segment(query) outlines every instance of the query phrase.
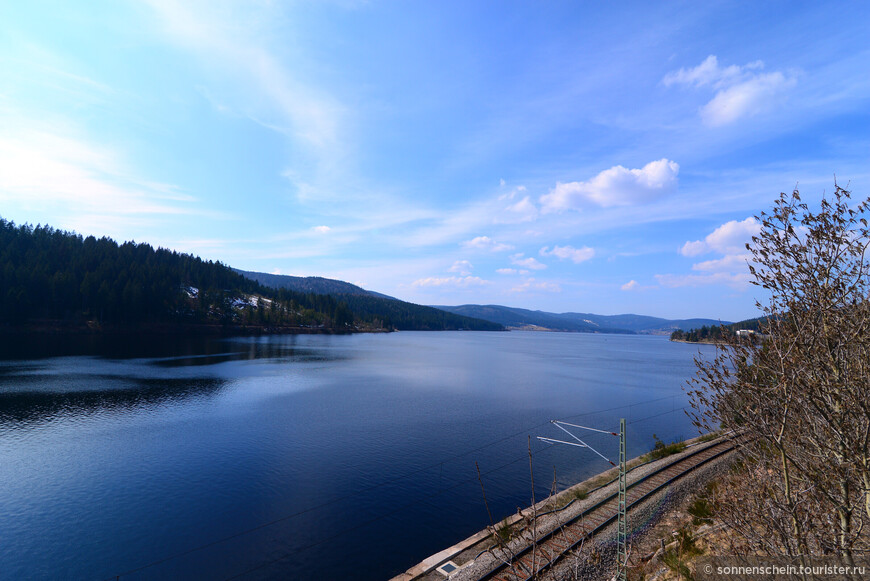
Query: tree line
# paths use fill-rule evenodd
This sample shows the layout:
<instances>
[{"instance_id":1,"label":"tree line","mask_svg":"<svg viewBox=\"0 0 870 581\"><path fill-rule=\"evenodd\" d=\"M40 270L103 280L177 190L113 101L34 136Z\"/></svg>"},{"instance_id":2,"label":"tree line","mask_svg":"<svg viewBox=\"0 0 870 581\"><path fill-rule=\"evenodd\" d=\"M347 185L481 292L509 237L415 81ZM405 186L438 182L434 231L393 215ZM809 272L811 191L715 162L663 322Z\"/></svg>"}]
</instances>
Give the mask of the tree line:
<instances>
[{"instance_id":1,"label":"tree line","mask_svg":"<svg viewBox=\"0 0 870 581\"><path fill-rule=\"evenodd\" d=\"M382 326L399 330L450 330L459 329L489 331L501 331L505 328L500 324L451 312L437 308L410 303L370 292L349 283L317 277L298 277L251 272L236 271L246 277L272 287L331 295L348 305L358 319L376 327Z\"/></svg>"},{"instance_id":2,"label":"tree line","mask_svg":"<svg viewBox=\"0 0 870 581\"><path fill-rule=\"evenodd\" d=\"M373 324L382 324L400 330L426 330L433 331L455 329L482 331L501 331L505 328L500 324L478 319L454 314L436 308L409 303L402 301L367 295L336 295L361 319Z\"/></svg>"},{"instance_id":3,"label":"tree line","mask_svg":"<svg viewBox=\"0 0 870 581\"><path fill-rule=\"evenodd\" d=\"M271 289L244 278L220 262L206 261L194 256L131 241L120 244L109 238L86 237L47 226L18 225L0 218L0 324L19 326L41 321L53 321L68 324L94 323L102 325L169 324L207 324L275 326L321 326L340 330L352 326L356 319L347 305L330 296L298 293L284 289Z\"/></svg>"},{"instance_id":4,"label":"tree line","mask_svg":"<svg viewBox=\"0 0 870 581\"><path fill-rule=\"evenodd\" d=\"M245 277L220 262L207 261L195 256L132 241L120 244L107 237L84 236L43 225L17 225L0 217L0 326L16 327L46 325L104 327L163 325L213 325L262 328L308 327L341 331L364 330L442 330L449 329L502 330L500 325L390 299L322 294L266 286Z\"/></svg>"},{"instance_id":5,"label":"tree line","mask_svg":"<svg viewBox=\"0 0 870 581\"><path fill-rule=\"evenodd\" d=\"M764 323L764 318L760 317L726 325L705 325L700 328L686 331L679 329L674 330L669 337L673 341L696 342L709 342L732 341L736 339L738 330L749 330L760 334Z\"/></svg>"}]
</instances>

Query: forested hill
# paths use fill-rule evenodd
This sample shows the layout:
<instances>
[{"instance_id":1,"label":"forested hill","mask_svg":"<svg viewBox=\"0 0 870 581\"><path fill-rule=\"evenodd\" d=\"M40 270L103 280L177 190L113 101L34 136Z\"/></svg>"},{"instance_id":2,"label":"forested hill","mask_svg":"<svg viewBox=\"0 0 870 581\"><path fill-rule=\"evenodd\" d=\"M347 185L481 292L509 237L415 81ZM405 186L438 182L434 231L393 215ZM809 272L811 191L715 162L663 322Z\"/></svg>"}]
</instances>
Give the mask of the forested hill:
<instances>
[{"instance_id":1,"label":"forested hill","mask_svg":"<svg viewBox=\"0 0 870 581\"><path fill-rule=\"evenodd\" d=\"M213 328L259 330L319 329L343 332L392 328L390 313L359 307L355 314L346 301L333 296L266 287L241 275L225 265L142 243L128 242L119 244L108 238L85 237L46 226L18 225L0 218L0 328L81 328L102 329ZM452 329L477 328L466 319L458 318L428 322L418 328Z\"/></svg>"},{"instance_id":2,"label":"forested hill","mask_svg":"<svg viewBox=\"0 0 870 581\"><path fill-rule=\"evenodd\" d=\"M456 313L450 313L440 309L406 302L378 293L373 292L343 281L318 277L301 277L250 272L238 270L238 272L248 278L273 287L298 291L303 290L331 295L347 305L355 315L374 321L380 321L390 327L400 330L437 330L458 329L496 331L505 330L501 324Z\"/></svg>"},{"instance_id":3,"label":"forested hill","mask_svg":"<svg viewBox=\"0 0 870 581\"><path fill-rule=\"evenodd\" d=\"M270 289L244 278L225 265L142 243L128 242L120 245L109 238L84 237L45 226L17 226L0 218L0 324L19 326L58 325L64 327L88 326L117 328L162 325L191 326L316 327L347 331L356 321L346 305L330 297Z\"/></svg>"},{"instance_id":4,"label":"forested hill","mask_svg":"<svg viewBox=\"0 0 870 581\"><path fill-rule=\"evenodd\" d=\"M304 277L275 274L271 274L233 269L238 273L265 286L276 288L284 288L298 292L333 295L354 295L377 296L384 298L393 298L381 294L366 290L356 285L343 281L316 276Z\"/></svg>"},{"instance_id":5,"label":"forested hill","mask_svg":"<svg viewBox=\"0 0 870 581\"><path fill-rule=\"evenodd\" d=\"M632 333L633 331L608 327L603 328L590 321L567 319L558 314L494 305L462 305L460 306L436 306L436 308L453 313L476 317L498 323L507 327L519 329L535 329L570 332L581 332Z\"/></svg>"},{"instance_id":6,"label":"forested hill","mask_svg":"<svg viewBox=\"0 0 870 581\"><path fill-rule=\"evenodd\" d=\"M675 328L684 330L719 323L711 319L686 319L672 320L648 316L630 314L616 315L600 315L588 313L555 313L529 310L498 305L463 305L454 307L448 306L435 307L453 313L485 319L512 328L575 332L612 333L670 334Z\"/></svg>"},{"instance_id":7,"label":"forested hill","mask_svg":"<svg viewBox=\"0 0 870 581\"><path fill-rule=\"evenodd\" d=\"M482 331L504 331L504 327L500 324L480 319L454 314L434 308L406 302L394 299L368 295L337 295L336 297L347 304L353 312L364 316L373 317L383 316L395 328L401 330L427 330L460 329Z\"/></svg>"},{"instance_id":8,"label":"forested hill","mask_svg":"<svg viewBox=\"0 0 870 581\"><path fill-rule=\"evenodd\" d=\"M672 341L693 342L709 342L728 341L737 336L737 331L742 330L748 330L759 334L763 325L766 321L767 317L760 317L729 324L713 325L704 325L698 328L693 328L687 331L679 330L675 330L670 337Z\"/></svg>"}]
</instances>

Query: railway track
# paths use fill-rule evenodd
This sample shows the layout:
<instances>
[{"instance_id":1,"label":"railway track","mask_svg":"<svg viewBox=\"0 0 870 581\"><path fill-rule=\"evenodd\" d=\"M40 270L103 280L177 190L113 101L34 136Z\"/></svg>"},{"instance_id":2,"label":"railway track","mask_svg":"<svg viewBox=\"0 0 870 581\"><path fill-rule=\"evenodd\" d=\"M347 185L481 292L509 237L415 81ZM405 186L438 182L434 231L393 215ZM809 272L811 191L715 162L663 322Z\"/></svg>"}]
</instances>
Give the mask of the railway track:
<instances>
[{"instance_id":1,"label":"railway track","mask_svg":"<svg viewBox=\"0 0 870 581\"><path fill-rule=\"evenodd\" d=\"M484 574L474 577L478 581L508 581L531 580L553 566L573 550L591 539L617 519L617 493L613 493L567 522L539 536L537 542L510 554L506 552L500 558L502 563ZM732 438L726 438L680 457L627 485L626 500L628 511L670 484L701 466L733 450L735 446Z\"/></svg>"}]
</instances>

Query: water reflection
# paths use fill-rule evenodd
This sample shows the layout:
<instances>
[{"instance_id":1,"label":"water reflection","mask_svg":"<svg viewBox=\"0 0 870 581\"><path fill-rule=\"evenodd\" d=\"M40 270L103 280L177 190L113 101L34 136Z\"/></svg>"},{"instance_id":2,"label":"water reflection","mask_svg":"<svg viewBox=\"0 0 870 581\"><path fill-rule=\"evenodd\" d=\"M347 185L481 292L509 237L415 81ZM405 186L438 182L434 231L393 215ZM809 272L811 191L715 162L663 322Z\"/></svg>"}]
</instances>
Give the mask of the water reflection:
<instances>
[{"instance_id":1,"label":"water reflection","mask_svg":"<svg viewBox=\"0 0 870 581\"><path fill-rule=\"evenodd\" d=\"M217 395L226 384L240 376L257 375L256 368L242 370L239 366L249 363L286 366L333 362L348 358L348 353L321 347L325 343L301 344L298 336L221 338L205 337L147 336L114 337L86 336L69 337L45 336L26 336L14 341L4 336L0 342L0 431L15 429L54 419L99 413L116 413Z\"/></svg>"},{"instance_id":2,"label":"water reflection","mask_svg":"<svg viewBox=\"0 0 870 581\"><path fill-rule=\"evenodd\" d=\"M323 579L386 579L488 524L476 468L479 462L491 511L499 520L529 501L528 439L543 434L549 418L570 416L583 425L614 427L619 417L654 419L629 424L629 455L649 450L652 432L667 441L691 428L682 410L681 384L692 371L696 348L659 338L517 333L397 333L378 335L96 339L46 338L0 350L0 525L4 538L0 551L4 578L106 578L225 537L233 540L167 561L130 578L227 578L291 552L293 556L257 571L267 578L298 578L313 570ZM604 468L604 461L573 449L553 447L534 452L535 494L544 494L554 471L559 483L572 483ZM335 543L342 544L346 559L334 560ZM598 448L614 447L602 434Z\"/></svg>"},{"instance_id":3,"label":"water reflection","mask_svg":"<svg viewBox=\"0 0 870 581\"><path fill-rule=\"evenodd\" d=\"M264 340L257 338L236 339L219 341L219 346L224 350L220 353L214 351L161 358L153 360L154 365L168 368L206 366L235 361L269 360L280 363L297 362L330 362L347 359L347 355L341 355L336 352L315 348L298 346L295 335Z\"/></svg>"},{"instance_id":4,"label":"water reflection","mask_svg":"<svg viewBox=\"0 0 870 581\"><path fill-rule=\"evenodd\" d=\"M139 334L107 335L71 335L24 334L14 336L4 335L0 337L0 360L32 360L59 357L82 356L95 356L113 359L151 358L187 354L193 355L214 352L222 348L220 339L208 336L194 336Z\"/></svg>"},{"instance_id":5,"label":"water reflection","mask_svg":"<svg viewBox=\"0 0 870 581\"><path fill-rule=\"evenodd\" d=\"M294 335L251 337L226 337L203 335L139 334L101 335L52 335L23 334L13 336L0 334L0 361L30 361L53 358L90 356L116 360L143 359L156 359L182 362L177 365L207 365L229 360L249 360L253 359L306 357L318 360L334 360L336 354L318 347L324 344L323 337Z\"/></svg>"},{"instance_id":6,"label":"water reflection","mask_svg":"<svg viewBox=\"0 0 870 581\"><path fill-rule=\"evenodd\" d=\"M113 388L105 383L93 384L91 390L50 391L22 390L0 393L0 432L31 428L35 425L63 417L74 417L89 416L96 413L107 414L116 414L142 408L153 408L161 405L178 403L192 398L209 397L218 393L227 381L217 378L177 379L142 378L133 380L122 388Z\"/></svg>"}]
</instances>

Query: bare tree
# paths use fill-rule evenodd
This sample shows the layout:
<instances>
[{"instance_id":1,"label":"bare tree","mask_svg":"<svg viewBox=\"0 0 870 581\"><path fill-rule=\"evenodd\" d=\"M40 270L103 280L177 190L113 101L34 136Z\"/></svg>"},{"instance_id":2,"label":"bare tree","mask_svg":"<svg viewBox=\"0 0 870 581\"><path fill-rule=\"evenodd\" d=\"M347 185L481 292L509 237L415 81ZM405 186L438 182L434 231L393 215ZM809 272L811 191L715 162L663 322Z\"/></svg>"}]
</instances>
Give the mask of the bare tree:
<instances>
[{"instance_id":1,"label":"bare tree","mask_svg":"<svg viewBox=\"0 0 870 581\"><path fill-rule=\"evenodd\" d=\"M870 267L866 256L870 238L866 217L870 199L852 208L850 192L836 185L831 198L824 198L816 212L802 202L798 191L780 195L771 212L758 216L762 231L747 247L752 257L749 268L754 284L769 292L768 304L756 303L763 316L764 340L719 344L713 361L697 360L699 374L690 384L696 426L708 429L721 426L744 431L748 443L741 448L747 462L740 489L729 492L741 498L740 507L726 503L722 517L746 540L748 550L788 556L835 554L851 565L854 553L866 554L868 541L863 526L870 521L870 325Z\"/></svg>"}]
</instances>

